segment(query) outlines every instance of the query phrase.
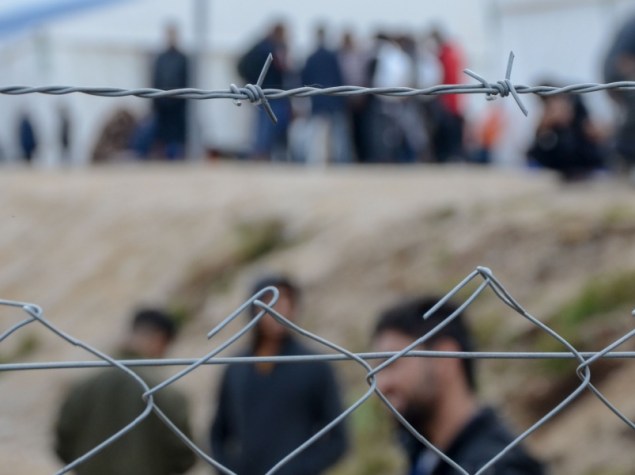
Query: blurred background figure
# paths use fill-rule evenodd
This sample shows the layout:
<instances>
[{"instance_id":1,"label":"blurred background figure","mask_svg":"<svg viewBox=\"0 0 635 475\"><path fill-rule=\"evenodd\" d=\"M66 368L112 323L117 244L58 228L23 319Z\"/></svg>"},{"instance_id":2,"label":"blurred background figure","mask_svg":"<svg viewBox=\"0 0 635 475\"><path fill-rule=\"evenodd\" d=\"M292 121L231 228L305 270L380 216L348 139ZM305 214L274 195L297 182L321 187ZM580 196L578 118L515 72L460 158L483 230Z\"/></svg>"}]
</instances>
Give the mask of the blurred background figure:
<instances>
[{"instance_id":1,"label":"blurred background figure","mask_svg":"<svg viewBox=\"0 0 635 475\"><path fill-rule=\"evenodd\" d=\"M126 109L118 109L113 112L111 116L105 123L96 141L92 154L92 163L103 163L111 161L124 160L131 152L131 147L136 147L135 136L138 132L138 127L134 116Z\"/></svg>"},{"instance_id":2,"label":"blurred background figure","mask_svg":"<svg viewBox=\"0 0 635 475\"><path fill-rule=\"evenodd\" d=\"M612 143L617 162L616 166L620 172L629 174L631 181L635 182L635 91L621 91L611 90L609 95L619 107L620 115L616 132ZM614 36L604 59L603 73L605 82L628 81L635 81L635 16L631 16L621 27Z\"/></svg>"},{"instance_id":3,"label":"blurred background figure","mask_svg":"<svg viewBox=\"0 0 635 475\"><path fill-rule=\"evenodd\" d=\"M420 161L427 145L426 130L417 104L407 99L394 97L380 96L372 100L369 112L371 115L372 161L377 162L399 163ZM380 31L376 36L375 55L371 64L371 83L373 87L414 87L416 78L414 52L414 46L411 38L406 35L397 37Z\"/></svg>"},{"instance_id":4,"label":"blurred background figure","mask_svg":"<svg viewBox=\"0 0 635 475\"><path fill-rule=\"evenodd\" d=\"M17 128L21 157L26 162L31 163L38 146L38 142L33 123L30 116L27 112L23 112L19 119Z\"/></svg>"},{"instance_id":5,"label":"blurred background figure","mask_svg":"<svg viewBox=\"0 0 635 475\"><path fill-rule=\"evenodd\" d=\"M601 143L599 134L594 126L581 96L569 94L559 94L548 96L541 96L543 111L535 133L535 138L528 152L529 165L536 165L557 171L564 181L570 181L588 178L595 172L603 168L605 164L605 153Z\"/></svg>"},{"instance_id":6,"label":"blurred background figure","mask_svg":"<svg viewBox=\"0 0 635 475\"><path fill-rule=\"evenodd\" d=\"M265 37L259 40L240 57L237 64L238 73L248 83L255 85L269 54L273 54L273 61L261 85L263 89L273 88L282 89L289 87L292 81L288 55L287 32L285 24L281 22L275 22ZM255 130L255 138L250 155L252 159L287 161L287 154L288 130L292 116L291 103L287 97L268 101L279 122L274 124L262 107L257 108Z\"/></svg>"},{"instance_id":7,"label":"blurred background figure","mask_svg":"<svg viewBox=\"0 0 635 475\"><path fill-rule=\"evenodd\" d=\"M146 405L142 398L143 390L130 376L115 368L110 368L95 376L80 382L71 389L63 403L55 428L55 452L65 464L71 463L130 423L144 411ZM184 473L196 462L194 454L155 414L151 414L129 432L81 465L74 471L79 475L170 475ZM138 311L132 320L130 331L119 356L123 359L150 358L162 358L176 335L176 326L169 316L160 310L144 309ZM187 400L171 386L154 395L155 403L178 428L189 437L190 433ZM154 368L136 368L135 372L151 387L163 380Z\"/></svg>"},{"instance_id":8,"label":"blurred background figure","mask_svg":"<svg viewBox=\"0 0 635 475\"><path fill-rule=\"evenodd\" d=\"M185 148L187 129L187 101L179 98L157 98L152 101L155 121L155 144L158 148L159 155L170 160L179 159L185 157ZM179 49L178 32L176 25L170 23L165 30L166 48L157 57L153 65L152 76L152 87L165 90L184 88L189 87L189 64L188 57Z\"/></svg>"},{"instance_id":9,"label":"blurred background figure","mask_svg":"<svg viewBox=\"0 0 635 475\"><path fill-rule=\"evenodd\" d=\"M463 134L464 126L463 104L464 100L460 94L446 94L441 96L435 111L435 132L433 136L433 149L436 160L442 163L453 161L462 161L465 157ZM462 49L441 27L436 27L431 30L429 40L433 42L441 68L441 84L461 84L463 77L464 61Z\"/></svg>"},{"instance_id":10,"label":"blurred background figure","mask_svg":"<svg viewBox=\"0 0 635 475\"><path fill-rule=\"evenodd\" d=\"M393 406L421 435L469 473L475 473L515 440L515 436L505 427L493 408L483 407L477 398L474 360L451 358L400 358L376 374L378 387ZM451 304L445 304L428 319L421 317L441 299L433 296L424 296L404 301L384 311L379 317L374 330L373 341L374 350L381 352L398 352L437 327L458 309ZM409 475L450 475L457 472L403 428L399 426L410 463ZM474 351L471 335L460 314L426 342L415 348L421 350L446 351ZM491 468L485 472L492 475L544 475L544 468L517 444Z\"/></svg>"},{"instance_id":11,"label":"blurred background figure","mask_svg":"<svg viewBox=\"0 0 635 475\"><path fill-rule=\"evenodd\" d=\"M369 76L369 54L365 47L358 45L351 30L343 32L340 45L337 52L339 64L344 84L364 87L368 87L370 83ZM366 162L370 154L369 147L369 133L368 112L369 96L361 95L345 97L348 123L350 135L350 142L352 153L357 162Z\"/></svg>"},{"instance_id":12,"label":"blurred background figure","mask_svg":"<svg viewBox=\"0 0 635 475\"><path fill-rule=\"evenodd\" d=\"M342 411L338 386L332 368L325 362L317 362L281 364L268 363L229 365L221 381L216 412L210 431L212 455L216 460L238 474L243 475L264 473L339 415ZM338 425L278 470L279 475L319 475L334 464L347 450L347 439L343 423ZM257 324L254 337L244 356L304 355L313 353L270 315L265 314ZM274 309L290 321L296 321L300 296L299 289L285 275L270 275L260 279L252 289L252 295L269 286L275 286L281 293ZM252 319L260 312L260 308L254 306L251 310Z\"/></svg>"},{"instance_id":13,"label":"blurred background figure","mask_svg":"<svg viewBox=\"0 0 635 475\"><path fill-rule=\"evenodd\" d=\"M436 45L427 32L420 39L415 47L416 87L422 89L442 84L442 67L437 54ZM417 96L421 115L425 126L426 135L428 139L428 145L426 149L426 153L423 157L423 161L436 161L434 154L434 137L436 133L437 119L439 112L441 96Z\"/></svg>"},{"instance_id":14,"label":"blurred background figure","mask_svg":"<svg viewBox=\"0 0 635 475\"><path fill-rule=\"evenodd\" d=\"M467 128L465 135L466 144L467 160L472 163L481 164L491 164L494 159L495 151L505 130L505 111L503 106L499 103L489 104L485 110Z\"/></svg>"},{"instance_id":15,"label":"blurred background figure","mask_svg":"<svg viewBox=\"0 0 635 475\"><path fill-rule=\"evenodd\" d=\"M306 161L311 164L346 163L351 161L350 130L348 126L346 111L346 101L344 97L322 95L311 97L311 116L309 122L309 139L306 145ZM327 46L326 29L323 24L316 28L315 34L316 48L308 57L301 71L301 81L303 85L324 88L345 85L337 53Z\"/></svg>"},{"instance_id":16,"label":"blurred background figure","mask_svg":"<svg viewBox=\"0 0 635 475\"><path fill-rule=\"evenodd\" d=\"M59 130L58 128L60 150L61 154L61 160L68 165L72 160L71 151L72 129L71 116L68 109L65 105L61 105L58 110L59 118Z\"/></svg>"}]
</instances>

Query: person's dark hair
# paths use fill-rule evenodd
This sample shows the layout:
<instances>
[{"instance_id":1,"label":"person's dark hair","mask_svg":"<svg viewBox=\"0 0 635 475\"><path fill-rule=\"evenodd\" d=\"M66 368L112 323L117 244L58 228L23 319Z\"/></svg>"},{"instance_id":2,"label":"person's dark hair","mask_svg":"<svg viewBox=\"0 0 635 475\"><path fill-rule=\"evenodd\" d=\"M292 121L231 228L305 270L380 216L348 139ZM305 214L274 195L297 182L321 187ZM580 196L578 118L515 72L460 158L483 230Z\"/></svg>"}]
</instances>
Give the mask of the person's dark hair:
<instances>
[{"instance_id":1,"label":"person's dark hair","mask_svg":"<svg viewBox=\"0 0 635 475\"><path fill-rule=\"evenodd\" d=\"M279 19L272 23L270 31L269 36L276 41L284 41L286 34L286 29L285 20Z\"/></svg>"},{"instance_id":2,"label":"person's dark hair","mask_svg":"<svg viewBox=\"0 0 635 475\"><path fill-rule=\"evenodd\" d=\"M435 296L423 296L402 301L398 304L387 309L381 313L376 324L373 335L375 337L381 333L390 330L400 332L414 339L418 339L436 327L458 308L452 304L448 302L443 305L431 316L427 319L423 318L424 313L436 305L440 298ZM461 351L475 351L471 335L464 321L465 316L462 312L430 339L425 343L433 343L443 338L453 339L458 345ZM476 388L474 359L461 359L469 388L473 390Z\"/></svg>"},{"instance_id":3,"label":"person's dark hair","mask_svg":"<svg viewBox=\"0 0 635 475\"><path fill-rule=\"evenodd\" d=\"M150 328L161 331L167 338L169 342L176 336L177 328L175 321L165 312L159 309L147 308L143 308L136 311L132 323L132 330L135 331L142 328Z\"/></svg>"},{"instance_id":4,"label":"person's dark hair","mask_svg":"<svg viewBox=\"0 0 635 475\"><path fill-rule=\"evenodd\" d=\"M582 96L569 93L558 93L560 94L555 94L543 96L539 96L541 101L545 103L556 97L565 97L571 104L573 108L573 116L571 124L576 129L581 130L588 121L589 121L590 117L589 111ZM556 87L560 88L567 84L563 81L559 81L548 79L544 79L538 83L539 86L544 87Z\"/></svg>"},{"instance_id":5,"label":"person's dark hair","mask_svg":"<svg viewBox=\"0 0 635 475\"><path fill-rule=\"evenodd\" d=\"M322 23L318 23L315 27L315 36L318 43L322 44L325 42L326 38L326 26Z\"/></svg>"},{"instance_id":6,"label":"person's dark hair","mask_svg":"<svg viewBox=\"0 0 635 475\"><path fill-rule=\"evenodd\" d=\"M281 291L285 291L292 301L294 305L297 305L300 297L300 292L297 286L288 276L281 274L269 274L259 278L252 286L251 290L250 297L265 288L271 286L275 287ZM261 309L252 305L250 316L255 317ZM266 295L264 299L268 299Z\"/></svg>"}]
</instances>

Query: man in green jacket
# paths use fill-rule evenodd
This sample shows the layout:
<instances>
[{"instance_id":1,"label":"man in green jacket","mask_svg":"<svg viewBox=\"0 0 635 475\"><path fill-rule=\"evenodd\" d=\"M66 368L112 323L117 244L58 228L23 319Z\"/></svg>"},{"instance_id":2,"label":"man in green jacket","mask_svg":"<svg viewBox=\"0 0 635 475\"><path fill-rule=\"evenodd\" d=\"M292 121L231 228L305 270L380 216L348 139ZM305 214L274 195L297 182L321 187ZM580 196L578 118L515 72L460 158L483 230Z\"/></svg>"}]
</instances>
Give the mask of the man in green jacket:
<instances>
[{"instance_id":1,"label":"man in green jacket","mask_svg":"<svg viewBox=\"0 0 635 475\"><path fill-rule=\"evenodd\" d=\"M124 427L142 413L146 406L142 398L143 390L136 380L117 368L109 368L90 378L80 382L71 389L62 406L55 428L56 441L55 450L60 459L66 464L71 463ZM185 473L195 462L194 453L152 412L140 424L76 468L77 475L171 475ZM176 333L174 322L160 310L147 309L138 311L132 320L132 327L122 355L126 358L162 358ZM181 431L190 436L187 403L183 395L168 386L154 396L155 403ZM162 381L151 368L134 369L150 388Z\"/></svg>"}]
</instances>

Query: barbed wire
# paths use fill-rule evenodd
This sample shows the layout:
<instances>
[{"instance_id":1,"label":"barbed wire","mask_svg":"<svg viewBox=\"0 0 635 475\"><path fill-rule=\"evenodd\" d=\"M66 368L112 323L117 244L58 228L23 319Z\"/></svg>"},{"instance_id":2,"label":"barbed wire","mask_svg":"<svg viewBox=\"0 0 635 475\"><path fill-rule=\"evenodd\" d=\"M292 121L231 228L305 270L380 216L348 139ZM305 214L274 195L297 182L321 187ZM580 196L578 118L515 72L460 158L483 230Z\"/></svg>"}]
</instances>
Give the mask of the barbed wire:
<instances>
[{"instance_id":1,"label":"barbed wire","mask_svg":"<svg viewBox=\"0 0 635 475\"><path fill-rule=\"evenodd\" d=\"M402 98L422 96L434 96L450 94L484 94L488 100L511 95L524 115L529 114L519 95L526 94L548 96L566 93L581 94L610 90L635 91L635 81L621 81L606 83L582 83L559 86L540 85L530 86L512 83L511 78L514 55L511 51L508 61L505 79L491 82L468 68L463 72L479 82L479 84L443 84L423 88L403 87L369 87L350 85L327 87L304 86L285 90L272 88L262 89L261 85L273 58L269 55L256 84L251 84L241 87L231 84L229 89L210 90L197 88L184 88L165 90L153 88L127 88L76 86L0 86L0 94L9 95L43 94L52 95L64 95L76 93L110 98L130 96L149 99L166 98L175 98L197 100L228 99L240 106L243 100L256 105L262 105L272 121L277 123L277 118L269 105L268 100L297 97L302 98L318 96L354 96L371 95Z\"/></svg>"},{"instance_id":2,"label":"barbed wire","mask_svg":"<svg viewBox=\"0 0 635 475\"><path fill-rule=\"evenodd\" d=\"M67 343L80 348L97 358L95 361L47 362L0 364L0 373L14 371L112 367L122 372L139 386L143 393L144 409L134 420L75 460L58 471L56 475L68 473L91 458L135 428L153 413L186 445L204 462L225 474L235 474L202 449L189 437L156 405L155 395L203 365L223 365L265 362L272 363L298 363L314 361L352 361L362 368L369 387L360 397L320 430L270 468L266 473L272 475L355 411L373 396L377 397L400 423L422 444L463 475L482 475L526 438L553 419L583 393L590 392L627 426L635 431L635 424L614 405L591 381L591 365L601 359L610 358L635 359L635 351L615 351L635 335L635 328L599 351L580 352L564 337L526 311L511 295L488 268L478 267L437 302L422 318L428 318L450 299L456 298L458 293L477 283L476 287L455 311L430 331L400 351L392 352L355 353L322 337L304 329L286 318L274 308L280 293L275 287L267 287L254 295L212 329L207 338L212 339L250 308L260 309L256 316L220 343L211 351L198 359L118 360L61 330L45 317L41 308L34 304L0 299L0 305L20 309L27 315L0 335L0 344L16 332L30 325L40 324ZM377 386L376 378L379 373L397 360L405 357L431 358L508 359L573 359L579 362L574 372L581 381L576 388L477 471L471 474L436 447L404 418ZM565 351L553 352L510 352L422 351L420 347L465 310L488 289L504 304L532 325L548 335L563 346ZM223 357L217 356L252 330L265 315L270 315L291 332L309 339L335 352L331 354L259 357ZM180 371L151 388L132 368L143 366L185 366ZM382 360L372 367L368 360Z\"/></svg>"}]
</instances>

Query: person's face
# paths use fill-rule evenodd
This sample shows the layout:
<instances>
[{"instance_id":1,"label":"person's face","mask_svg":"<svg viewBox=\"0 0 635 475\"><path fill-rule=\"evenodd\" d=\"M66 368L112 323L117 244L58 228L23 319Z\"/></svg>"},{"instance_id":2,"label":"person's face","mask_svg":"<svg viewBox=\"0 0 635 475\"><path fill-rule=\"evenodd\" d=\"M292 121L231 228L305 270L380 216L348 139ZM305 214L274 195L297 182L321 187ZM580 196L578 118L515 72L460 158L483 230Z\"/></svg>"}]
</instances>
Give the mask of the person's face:
<instances>
[{"instance_id":1,"label":"person's face","mask_svg":"<svg viewBox=\"0 0 635 475\"><path fill-rule=\"evenodd\" d=\"M286 29L283 24L279 24L274 27L274 28L272 32L272 36L275 42L282 44L286 43Z\"/></svg>"},{"instance_id":2,"label":"person's face","mask_svg":"<svg viewBox=\"0 0 635 475\"><path fill-rule=\"evenodd\" d=\"M439 383L437 375L437 360L431 358L409 357L404 357L397 360L379 372L376 377L378 387L398 412L416 428L421 430L434 412L439 395ZM411 337L395 330L384 330L374 338L374 350L380 352L397 352L409 345L415 340Z\"/></svg>"},{"instance_id":3,"label":"person's face","mask_svg":"<svg viewBox=\"0 0 635 475\"><path fill-rule=\"evenodd\" d=\"M552 126L567 127L573 122L574 116L574 108L572 100L566 96L563 95L559 96L552 96L547 98L544 103L543 120Z\"/></svg>"},{"instance_id":4,"label":"person's face","mask_svg":"<svg viewBox=\"0 0 635 475\"><path fill-rule=\"evenodd\" d=\"M141 356L145 358L162 358L166 353L170 343L168 336L161 330L147 326L141 326L133 331L130 340L130 344L129 346Z\"/></svg>"},{"instance_id":5,"label":"person's face","mask_svg":"<svg viewBox=\"0 0 635 475\"><path fill-rule=\"evenodd\" d=\"M175 26L169 26L166 30L166 42L169 48L174 48L177 46L178 42L178 32Z\"/></svg>"},{"instance_id":6,"label":"person's face","mask_svg":"<svg viewBox=\"0 0 635 475\"><path fill-rule=\"evenodd\" d=\"M280 340L287 334L289 330L272 316L268 314L265 314L258 323L260 333L263 338L270 340ZM272 308L275 310L287 319L292 322L295 318L295 310L293 298L287 289L281 288L278 300Z\"/></svg>"}]
</instances>

